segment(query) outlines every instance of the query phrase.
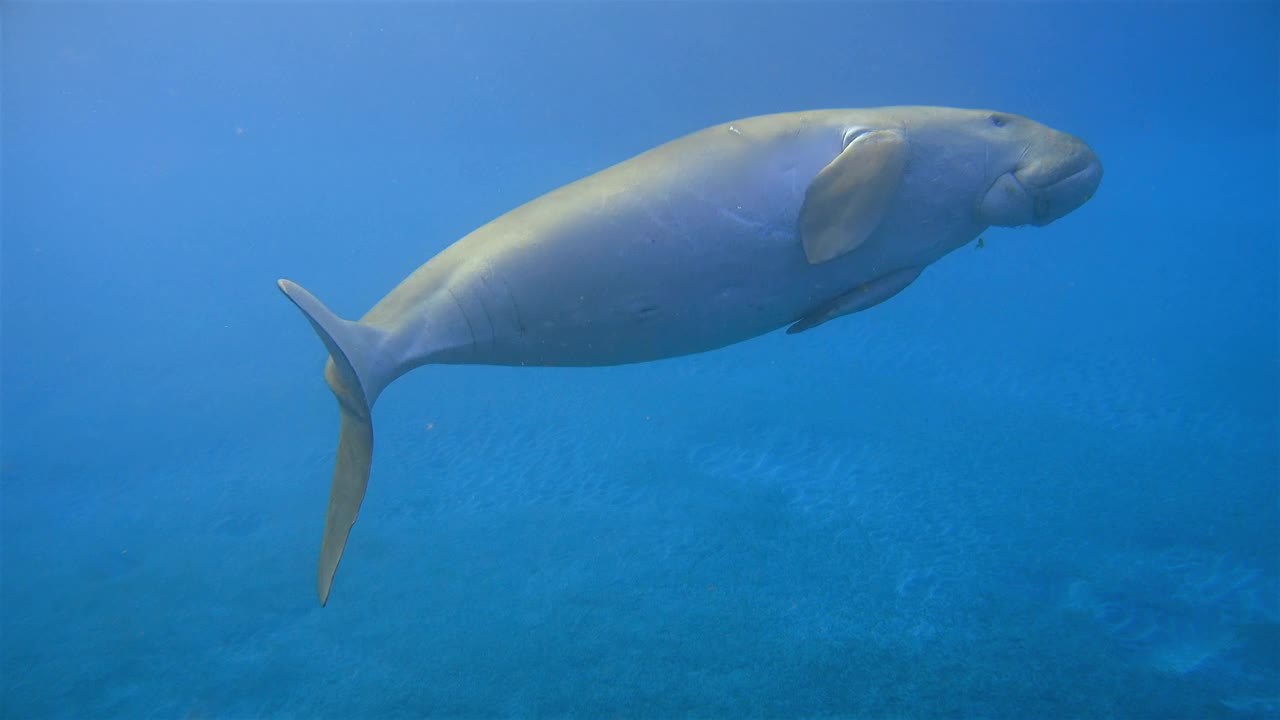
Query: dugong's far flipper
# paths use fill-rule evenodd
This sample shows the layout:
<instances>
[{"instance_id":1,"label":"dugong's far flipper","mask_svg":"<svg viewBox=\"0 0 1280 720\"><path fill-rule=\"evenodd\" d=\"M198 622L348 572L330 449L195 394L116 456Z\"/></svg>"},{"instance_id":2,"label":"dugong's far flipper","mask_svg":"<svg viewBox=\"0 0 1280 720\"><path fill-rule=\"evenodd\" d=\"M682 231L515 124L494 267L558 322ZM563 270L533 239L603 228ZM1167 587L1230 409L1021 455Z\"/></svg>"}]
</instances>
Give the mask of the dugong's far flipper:
<instances>
[{"instance_id":1,"label":"dugong's far flipper","mask_svg":"<svg viewBox=\"0 0 1280 720\"><path fill-rule=\"evenodd\" d=\"M330 498L324 530L318 572L318 591L321 605L326 604L337 567L366 491L373 451L372 400L381 389L375 354L383 332L372 326L339 318L304 288L287 280L279 280L278 287L305 315L328 350L330 357L325 369L326 378L339 403L341 419L340 432Z\"/></svg>"},{"instance_id":2,"label":"dugong's far flipper","mask_svg":"<svg viewBox=\"0 0 1280 720\"><path fill-rule=\"evenodd\" d=\"M795 334L813 328L837 317L862 311L886 301L902 291L923 272L924 267L910 267L860 285L848 292L837 297L804 316L787 330L787 334Z\"/></svg>"}]
</instances>

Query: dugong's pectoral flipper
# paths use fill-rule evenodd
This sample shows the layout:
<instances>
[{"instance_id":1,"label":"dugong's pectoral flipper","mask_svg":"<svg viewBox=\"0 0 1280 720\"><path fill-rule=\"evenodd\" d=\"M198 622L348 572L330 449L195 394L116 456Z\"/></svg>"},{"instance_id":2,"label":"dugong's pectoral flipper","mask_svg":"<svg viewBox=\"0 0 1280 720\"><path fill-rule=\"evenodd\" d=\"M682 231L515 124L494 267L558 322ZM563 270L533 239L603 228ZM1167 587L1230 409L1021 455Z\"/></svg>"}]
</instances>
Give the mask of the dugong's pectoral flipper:
<instances>
[{"instance_id":1,"label":"dugong's pectoral flipper","mask_svg":"<svg viewBox=\"0 0 1280 720\"><path fill-rule=\"evenodd\" d=\"M787 330L787 334L795 334L813 328L837 317L862 311L886 301L903 290L923 272L924 267L910 267L860 285L852 290L829 301L800 319Z\"/></svg>"},{"instance_id":2,"label":"dugong's pectoral flipper","mask_svg":"<svg viewBox=\"0 0 1280 720\"><path fill-rule=\"evenodd\" d=\"M328 350L330 358L325 370L326 378L339 403L341 418L340 434L318 569L318 591L321 604L325 604L351 528L355 521L366 490L371 466L373 446L373 428L371 418L371 401L381 388L372 384L378 381L375 359L382 332L372 326L340 319L300 285L281 279L277 284L284 293L305 315Z\"/></svg>"},{"instance_id":3,"label":"dugong's pectoral flipper","mask_svg":"<svg viewBox=\"0 0 1280 720\"><path fill-rule=\"evenodd\" d=\"M903 133L893 130L883 130L853 135L845 149L818 174L807 190L800 217L801 240L806 256L811 264L823 263L850 252L866 240L879 225L891 200L898 189L904 173L907 151Z\"/></svg>"}]
</instances>

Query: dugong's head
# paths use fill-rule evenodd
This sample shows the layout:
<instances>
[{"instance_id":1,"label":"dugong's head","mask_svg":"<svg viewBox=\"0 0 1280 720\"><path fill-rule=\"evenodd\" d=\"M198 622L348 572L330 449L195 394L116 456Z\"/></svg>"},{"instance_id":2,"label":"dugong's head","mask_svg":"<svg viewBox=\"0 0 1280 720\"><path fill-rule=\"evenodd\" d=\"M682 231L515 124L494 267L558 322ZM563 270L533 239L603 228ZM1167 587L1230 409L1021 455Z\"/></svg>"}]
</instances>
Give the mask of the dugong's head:
<instances>
[{"instance_id":1,"label":"dugong's head","mask_svg":"<svg viewBox=\"0 0 1280 720\"><path fill-rule=\"evenodd\" d=\"M805 254L810 264L820 264L854 251L871 238L878 254L870 265L921 266L970 241L987 226L1045 225L1073 211L1092 197L1101 180L1103 169L1095 153L1083 141L1020 116L1000 112L934 107L896 107L831 113L829 124L818 123L816 127L840 131L839 149L806 188L799 228ZM864 266L869 259L865 250L861 255Z\"/></svg>"},{"instance_id":2,"label":"dugong's head","mask_svg":"<svg viewBox=\"0 0 1280 720\"><path fill-rule=\"evenodd\" d=\"M1073 211L1093 196L1104 174L1100 161L1090 147L1080 139L1019 116L991 112L987 121L992 130L986 130L987 142L999 150L1002 164L988 167L988 174L994 176L979 205L979 220L991 225L1012 226L1029 224L1045 225Z\"/></svg>"},{"instance_id":3,"label":"dugong's head","mask_svg":"<svg viewBox=\"0 0 1280 720\"><path fill-rule=\"evenodd\" d=\"M1073 211L1092 197L1101 181L1103 171L1099 159L1090 147L1080 139L1017 115L995 111L940 108L905 108L901 120L906 136L929 146L944 146L946 150L930 149L949 158L951 166L959 159L971 169L972 176L964 179L978 193L973 199L975 220L981 224L994 226L1045 225Z\"/></svg>"}]
</instances>

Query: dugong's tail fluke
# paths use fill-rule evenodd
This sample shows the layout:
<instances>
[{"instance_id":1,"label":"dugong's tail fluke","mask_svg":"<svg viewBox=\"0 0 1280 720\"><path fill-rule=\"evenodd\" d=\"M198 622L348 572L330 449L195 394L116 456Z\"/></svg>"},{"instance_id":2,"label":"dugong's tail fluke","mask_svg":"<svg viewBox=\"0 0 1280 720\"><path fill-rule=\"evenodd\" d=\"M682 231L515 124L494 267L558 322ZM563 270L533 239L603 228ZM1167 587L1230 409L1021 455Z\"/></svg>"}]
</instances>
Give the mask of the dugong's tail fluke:
<instances>
[{"instance_id":1,"label":"dugong's tail fluke","mask_svg":"<svg viewBox=\"0 0 1280 720\"><path fill-rule=\"evenodd\" d=\"M325 604L351 528L355 521L367 488L373 449L372 402L385 382L378 371L378 347L383 337L382 331L368 325L339 318L302 287L287 280L279 280L278 285L284 293L305 315L328 350L330 357L325 369L326 378L339 403L341 418L340 434L318 569L318 591L321 604Z\"/></svg>"}]
</instances>

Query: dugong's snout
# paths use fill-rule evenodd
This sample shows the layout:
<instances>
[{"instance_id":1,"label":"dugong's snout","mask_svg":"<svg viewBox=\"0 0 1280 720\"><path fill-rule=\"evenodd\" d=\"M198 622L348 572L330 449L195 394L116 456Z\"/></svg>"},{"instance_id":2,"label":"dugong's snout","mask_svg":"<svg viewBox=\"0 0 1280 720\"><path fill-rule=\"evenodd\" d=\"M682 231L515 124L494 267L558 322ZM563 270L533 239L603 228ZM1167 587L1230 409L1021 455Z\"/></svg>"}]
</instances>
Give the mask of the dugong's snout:
<instances>
[{"instance_id":1,"label":"dugong's snout","mask_svg":"<svg viewBox=\"0 0 1280 720\"><path fill-rule=\"evenodd\" d=\"M1051 151L1047 156L1034 160L1015 171L1014 176L1029 193L1032 203L1032 225L1043 226L1070 213L1092 198L1102 180L1103 168L1096 154L1084 141L1065 135L1065 140L1054 143Z\"/></svg>"},{"instance_id":2,"label":"dugong's snout","mask_svg":"<svg viewBox=\"0 0 1280 720\"><path fill-rule=\"evenodd\" d=\"M1044 142L1032 144L1014 170L999 176L983 198L978 213L986 224L999 226L1046 225L1074 211L1094 195L1102 179L1103 168L1095 152L1083 140L1051 130L1051 134Z\"/></svg>"}]
</instances>

